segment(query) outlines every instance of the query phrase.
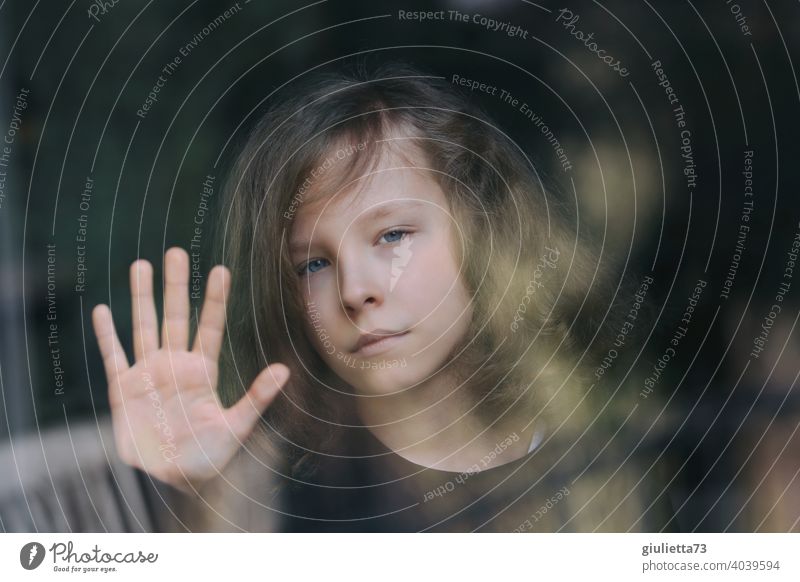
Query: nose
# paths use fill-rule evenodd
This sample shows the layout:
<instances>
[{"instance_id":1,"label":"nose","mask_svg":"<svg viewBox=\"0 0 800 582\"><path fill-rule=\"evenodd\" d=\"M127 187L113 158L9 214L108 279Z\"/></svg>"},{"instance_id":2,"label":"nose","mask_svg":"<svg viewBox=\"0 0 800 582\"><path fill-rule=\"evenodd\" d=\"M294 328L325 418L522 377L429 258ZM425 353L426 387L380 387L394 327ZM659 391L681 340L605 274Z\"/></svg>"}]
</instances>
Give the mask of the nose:
<instances>
[{"instance_id":1,"label":"nose","mask_svg":"<svg viewBox=\"0 0 800 582\"><path fill-rule=\"evenodd\" d=\"M381 279L376 271L377 265L371 264L369 260L365 258L358 259L352 256L347 258L340 255L338 267L339 291L343 307L347 313L351 314L359 312L368 306L376 307L383 303L384 293L381 283Z\"/></svg>"}]
</instances>

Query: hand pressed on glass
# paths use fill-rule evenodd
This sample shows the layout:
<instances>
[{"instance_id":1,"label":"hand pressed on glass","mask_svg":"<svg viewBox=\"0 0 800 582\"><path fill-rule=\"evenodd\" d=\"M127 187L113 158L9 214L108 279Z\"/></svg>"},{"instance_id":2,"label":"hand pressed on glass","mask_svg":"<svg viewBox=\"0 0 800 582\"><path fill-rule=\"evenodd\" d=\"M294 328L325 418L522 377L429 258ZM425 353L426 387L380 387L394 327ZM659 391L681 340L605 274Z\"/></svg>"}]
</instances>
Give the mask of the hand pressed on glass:
<instances>
[{"instance_id":1,"label":"hand pressed on glass","mask_svg":"<svg viewBox=\"0 0 800 582\"><path fill-rule=\"evenodd\" d=\"M165 255L164 319L159 347L158 322L153 293L153 269L147 260L134 261L130 270L135 364L131 367L116 333L111 311L107 305L97 305L93 311L93 325L105 366L116 446L122 460L185 492L191 492L200 484L218 475L254 429L261 415L285 384L289 376L289 369L283 364L274 364L264 369L252 383L246 395L226 410L217 396L218 362L224 334L225 318L225 303L231 284L229 269L221 265L214 266L209 275L206 294L193 346L189 350L189 256L183 249L174 246Z\"/></svg>"}]
</instances>

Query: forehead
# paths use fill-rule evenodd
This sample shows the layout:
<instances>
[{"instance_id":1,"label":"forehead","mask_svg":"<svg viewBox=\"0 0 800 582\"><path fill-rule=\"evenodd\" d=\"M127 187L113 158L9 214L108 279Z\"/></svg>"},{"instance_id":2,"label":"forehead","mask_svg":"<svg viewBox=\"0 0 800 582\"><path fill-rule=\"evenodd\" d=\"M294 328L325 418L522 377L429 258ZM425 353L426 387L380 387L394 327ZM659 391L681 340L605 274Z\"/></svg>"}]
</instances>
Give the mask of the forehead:
<instances>
[{"instance_id":1,"label":"forehead","mask_svg":"<svg viewBox=\"0 0 800 582\"><path fill-rule=\"evenodd\" d=\"M438 183L436 172L431 169L421 155L410 150L400 151L401 145L382 149L379 159L367 174L355 177L349 182L336 189L326 190L323 184L314 192L312 201L302 205L297 213L292 230L293 236L301 236L319 228L322 224L335 222L349 224L368 214L370 220L376 220L405 208L420 212L430 211L438 207L447 208L446 198Z\"/></svg>"}]
</instances>

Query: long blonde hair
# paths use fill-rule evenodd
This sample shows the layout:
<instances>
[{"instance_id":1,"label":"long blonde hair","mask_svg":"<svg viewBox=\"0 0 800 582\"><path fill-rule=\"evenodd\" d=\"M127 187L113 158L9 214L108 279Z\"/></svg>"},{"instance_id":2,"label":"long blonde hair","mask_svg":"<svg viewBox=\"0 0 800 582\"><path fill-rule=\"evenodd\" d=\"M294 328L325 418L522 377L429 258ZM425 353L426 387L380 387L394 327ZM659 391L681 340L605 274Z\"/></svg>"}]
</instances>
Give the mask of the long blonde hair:
<instances>
[{"instance_id":1,"label":"long blonde hair","mask_svg":"<svg viewBox=\"0 0 800 582\"><path fill-rule=\"evenodd\" d=\"M406 65L388 64L368 73L361 68L345 73L317 75L267 112L251 132L234 163L221 201L217 257L232 270L233 278L226 342L221 370L220 396L227 406L240 398L256 374L269 363L282 362L293 374L284 392L264 415L261 444L272 452L283 442L300 451L289 464L297 472L313 451L334 450L336 426L354 421L345 388L322 361L302 331L304 308L286 246L298 200L305 203L371 170L392 134L403 133L437 176L460 228L460 237L452 242L464 260L464 280L475 302L470 330L455 353L461 378L483 419L490 423L514 405L567 434L584 427L592 415L591 399L584 399L595 367L611 344L622 311L614 306L620 295L585 241L580 243L567 206L547 188L526 154L478 108L446 81ZM308 177L330 153L349 144L368 144L365 149L343 159L325 176L326 188L308 188ZM343 390L327 389L325 383Z\"/></svg>"}]
</instances>

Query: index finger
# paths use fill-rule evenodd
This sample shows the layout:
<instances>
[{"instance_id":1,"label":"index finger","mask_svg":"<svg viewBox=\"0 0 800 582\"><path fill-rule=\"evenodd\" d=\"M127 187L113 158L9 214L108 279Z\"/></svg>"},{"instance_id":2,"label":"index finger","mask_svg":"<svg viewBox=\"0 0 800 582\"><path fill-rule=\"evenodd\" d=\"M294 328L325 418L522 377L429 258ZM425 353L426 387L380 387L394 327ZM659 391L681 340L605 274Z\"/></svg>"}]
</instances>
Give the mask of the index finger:
<instances>
[{"instance_id":1,"label":"index finger","mask_svg":"<svg viewBox=\"0 0 800 582\"><path fill-rule=\"evenodd\" d=\"M199 324L193 347L193 351L213 361L218 360L223 338L226 318L225 305L231 282L230 271L222 265L217 265L212 270L209 276L206 293Z\"/></svg>"}]
</instances>

